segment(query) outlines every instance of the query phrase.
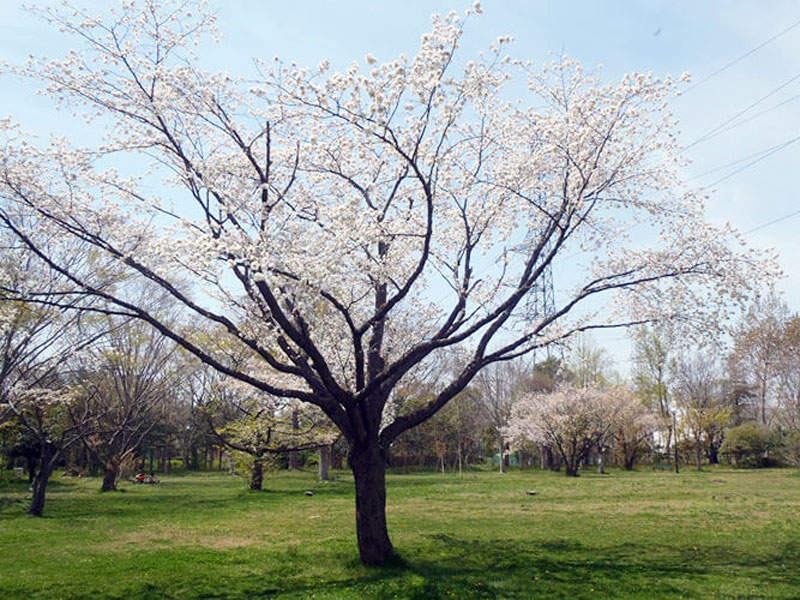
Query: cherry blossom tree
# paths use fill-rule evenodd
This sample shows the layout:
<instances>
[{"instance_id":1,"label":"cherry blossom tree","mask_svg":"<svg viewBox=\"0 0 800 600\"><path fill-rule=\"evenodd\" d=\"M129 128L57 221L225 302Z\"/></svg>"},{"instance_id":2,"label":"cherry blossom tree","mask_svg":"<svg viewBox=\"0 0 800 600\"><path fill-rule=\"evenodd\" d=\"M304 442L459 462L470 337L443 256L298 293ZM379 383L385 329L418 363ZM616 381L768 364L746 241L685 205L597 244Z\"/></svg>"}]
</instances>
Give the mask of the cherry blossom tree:
<instances>
[{"instance_id":1,"label":"cherry blossom tree","mask_svg":"<svg viewBox=\"0 0 800 600\"><path fill-rule=\"evenodd\" d=\"M619 394L615 396L619 404L616 412L617 416L613 431L614 444L617 452L626 470L633 470L638 458L653 446L653 438L656 431L665 427L665 419L655 410L648 406L635 394L623 388L618 388Z\"/></svg>"},{"instance_id":2,"label":"cherry blossom tree","mask_svg":"<svg viewBox=\"0 0 800 600\"><path fill-rule=\"evenodd\" d=\"M615 388L604 389L598 386L578 386L563 384L551 392L528 394L518 399L513 405L509 425L504 432L512 442L512 447L528 441L550 446L557 453L565 467L565 475L578 477L580 466L594 449L599 448L610 439L619 420L620 411L627 405L619 399L629 397L626 390Z\"/></svg>"},{"instance_id":3,"label":"cherry blossom tree","mask_svg":"<svg viewBox=\"0 0 800 600\"><path fill-rule=\"evenodd\" d=\"M61 59L31 62L10 71L43 82L46 94L107 134L97 147L77 148L61 137L37 146L9 120L0 124L0 222L70 281L75 291L103 299L117 312L142 319L220 372L279 398L291 398L318 406L346 437L356 489L356 531L363 562L382 563L394 553L386 526L385 457L395 438L438 412L487 365L512 359L580 331L671 317L694 323L723 322L730 300L740 301L752 284L774 276L773 264L739 245L740 237L728 227L715 228L704 222L702 197L680 185L675 167L681 161L668 105L677 83L645 74L629 74L607 84L568 58L539 67L507 56L510 39L501 38L483 55L462 58L459 48L465 24L481 8L436 17L415 55L379 64L372 55L338 72L326 61L312 69L278 61L258 61L256 74L247 78L203 70L192 48L199 37L214 33L214 17L190 1L130 0L101 18L71 6L42 13L82 45ZM78 238L128 276L160 285L195 321L216 327L260 358L266 368L250 371L229 366L219 344L168 324L136 302L126 285L99 287L96 272L65 264L33 237L28 225L33 214L56 239ZM387 420L382 415L393 390L435 355L458 348L463 359L447 384L415 411ZM584 259L570 262L570 283L545 314L528 301L556 258L577 254ZM153 174L137 173L142 156L152 159ZM633 225L649 243L629 244ZM164 175L162 194L153 194L156 175Z\"/></svg>"},{"instance_id":4,"label":"cherry blossom tree","mask_svg":"<svg viewBox=\"0 0 800 600\"><path fill-rule=\"evenodd\" d=\"M783 342L781 367L779 377L777 421L779 426L786 431L787 458L791 464L800 465L800 317L794 315L785 325L783 335Z\"/></svg>"},{"instance_id":5,"label":"cherry blossom tree","mask_svg":"<svg viewBox=\"0 0 800 600\"><path fill-rule=\"evenodd\" d=\"M32 497L28 514L42 517L46 498L46 490L51 474L67 449L80 440L89 417L88 412L75 404L76 397L65 380L63 371L68 358L95 342L104 332L95 330L89 333L83 325L81 312L66 311L54 305L60 303L60 275L46 268L12 239L4 237L0 239L2 250L0 256L0 421L13 420L29 441L32 453L36 455L35 470L30 473Z\"/></svg>"}]
</instances>

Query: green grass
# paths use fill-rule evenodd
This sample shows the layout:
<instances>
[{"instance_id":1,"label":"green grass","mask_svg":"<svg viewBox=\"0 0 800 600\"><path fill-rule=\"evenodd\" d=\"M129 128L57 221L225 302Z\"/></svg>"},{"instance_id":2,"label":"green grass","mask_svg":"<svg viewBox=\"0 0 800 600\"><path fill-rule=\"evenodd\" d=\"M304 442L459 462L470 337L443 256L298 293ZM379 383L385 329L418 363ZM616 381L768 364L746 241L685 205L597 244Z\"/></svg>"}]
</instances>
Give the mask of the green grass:
<instances>
[{"instance_id":1,"label":"green grass","mask_svg":"<svg viewBox=\"0 0 800 600\"><path fill-rule=\"evenodd\" d=\"M344 473L333 483L316 483L312 473L283 473L266 480L267 492L250 492L242 480L215 473L165 477L161 486L122 485L122 492L99 494L99 481L54 478L43 519L26 518L27 483L0 483L0 598L599 598L620 597L643 598L800 598L800 472L788 470L687 472L679 474L643 470L633 473L585 474L577 480L537 470L511 473L477 472L459 476L428 473L389 476L389 527L402 561L387 568L367 568L359 565L355 544L352 480ZM313 498L302 495L307 488L315 491Z\"/></svg>"}]
</instances>

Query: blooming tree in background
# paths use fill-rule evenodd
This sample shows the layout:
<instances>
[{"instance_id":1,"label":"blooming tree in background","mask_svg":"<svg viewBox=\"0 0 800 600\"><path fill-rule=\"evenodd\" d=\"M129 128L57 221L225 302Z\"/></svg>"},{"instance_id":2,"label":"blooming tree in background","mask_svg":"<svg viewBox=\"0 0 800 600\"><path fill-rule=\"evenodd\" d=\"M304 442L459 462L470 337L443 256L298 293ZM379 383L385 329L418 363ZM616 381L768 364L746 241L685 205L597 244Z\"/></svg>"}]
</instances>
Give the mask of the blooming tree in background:
<instances>
[{"instance_id":1,"label":"blooming tree in background","mask_svg":"<svg viewBox=\"0 0 800 600\"><path fill-rule=\"evenodd\" d=\"M613 436L618 425L622 423L622 411L628 407L629 392L623 388L612 387L604 389L598 386L576 386L569 384L562 384L553 392L535 393L522 396L514 403L505 433L513 448L528 441L547 446L553 449L564 465L566 475L577 477L581 465L595 449L601 449Z\"/></svg>"},{"instance_id":2,"label":"blooming tree in background","mask_svg":"<svg viewBox=\"0 0 800 600\"><path fill-rule=\"evenodd\" d=\"M67 278L76 293L99 297L120 314L140 318L220 372L279 398L291 398L318 406L345 436L355 480L358 545L364 563L381 563L393 554L385 519L385 453L398 435L430 418L488 365L518 357L578 331L672 317L695 323L722 322L731 300L742 300L753 283L774 276L773 264L741 246L736 232L705 223L702 199L679 186L674 167L680 162L667 103L675 91L674 81L636 73L607 84L566 58L538 68L506 56L507 38L472 60L458 54L466 19L453 13L435 17L416 54L379 64L372 55L338 73L325 61L313 69L266 60L247 78L203 70L191 47L199 37L214 32L214 18L192 2L146 0L126 3L103 18L70 7L43 13L82 45L60 60L32 61L12 71L43 82L47 94L107 133L99 145L81 149L60 138L39 147L10 121L3 121L0 157L0 222ZM410 413L384 420L384 409L393 389L443 352L457 351L464 359L428 401ZM112 288L96 285L97 271L64 264L27 228L33 215L56 240L79 238L128 277ZM137 277L161 286L193 321L225 332L225 345L167 323L137 302L131 290ZM529 301L549 266L567 269L569 282L546 314ZM249 371L227 361L224 348L238 343L261 360L264 368ZM136 175L137 157L151 158L155 175ZM648 239L646 244L630 243L633 226ZM161 188L152 183L156 173L165 176Z\"/></svg>"},{"instance_id":3,"label":"blooming tree in background","mask_svg":"<svg viewBox=\"0 0 800 600\"><path fill-rule=\"evenodd\" d=\"M83 322L84 315L79 311L63 309L55 305L65 303L68 309L79 305L73 300L64 300L60 292L62 277L35 260L12 238L0 235L0 386L0 423L13 420L31 442L36 455L35 473L31 482L32 498L28 513L34 516L43 516L46 488L51 475L66 449L79 442L89 422L89 414L85 406L80 406L63 375L64 367L69 358L82 352L105 333L99 328L88 331ZM61 254L67 264L76 264L66 258L71 255L73 260L80 260L72 253Z\"/></svg>"},{"instance_id":4,"label":"blooming tree in background","mask_svg":"<svg viewBox=\"0 0 800 600\"><path fill-rule=\"evenodd\" d=\"M617 415L613 430L614 441L626 470L633 470L637 460L654 445L654 433L666 428L665 420L656 409L647 406L641 397L629 390L622 388L617 388L618 393L615 398L619 403L617 410Z\"/></svg>"}]
</instances>

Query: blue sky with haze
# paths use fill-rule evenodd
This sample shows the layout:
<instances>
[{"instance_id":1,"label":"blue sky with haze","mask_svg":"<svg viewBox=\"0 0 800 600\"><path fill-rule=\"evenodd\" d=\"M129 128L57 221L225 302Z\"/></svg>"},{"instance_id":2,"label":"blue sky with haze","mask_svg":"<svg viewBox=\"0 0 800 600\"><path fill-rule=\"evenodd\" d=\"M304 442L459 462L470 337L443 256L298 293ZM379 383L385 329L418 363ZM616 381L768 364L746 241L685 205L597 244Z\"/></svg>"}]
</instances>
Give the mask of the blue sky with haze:
<instances>
[{"instance_id":1,"label":"blue sky with haze","mask_svg":"<svg viewBox=\"0 0 800 600\"><path fill-rule=\"evenodd\" d=\"M800 3L790 0L709 1L671 0L550 0L514 1L488 0L482 3L484 15L471 21L463 44L464 56L473 55L505 33L514 37L509 54L542 63L562 51L592 68L601 63L603 77L611 79L629 71L652 71L657 75L691 73L695 83L793 25L798 25L731 67L688 91L673 102L673 111L680 121L680 141L688 146L751 105L756 105L731 123L732 129L689 147L685 153L693 161L685 176L694 185L715 185L707 206L710 219L717 223L728 221L745 233L773 221L783 219L746 235L751 245L776 247L787 277L779 284L791 309L800 311L800 214L784 218L800 209L795 179L800 168L800 122ZM393 2L381 0L341 1L230 0L217 6L222 44L200 48L205 65L241 75L253 74L251 58L280 58L312 67L327 58L337 67L345 67L369 52L386 61L403 52L413 54L433 12L464 11L471 3L446 0ZM0 0L0 61L21 62L29 54L56 56L73 43L32 15L21 10L15 0ZM32 98L35 85L0 75L0 116L10 115L45 136L51 131L80 137L80 129L49 109L49 101ZM623 363L628 359L622 332L597 341L614 347L615 357ZM757 153L772 148L778 150L762 159ZM746 123L737 124L767 110ZM731 167L714 170L731 162Z\"/></svg>"}]
</instances>

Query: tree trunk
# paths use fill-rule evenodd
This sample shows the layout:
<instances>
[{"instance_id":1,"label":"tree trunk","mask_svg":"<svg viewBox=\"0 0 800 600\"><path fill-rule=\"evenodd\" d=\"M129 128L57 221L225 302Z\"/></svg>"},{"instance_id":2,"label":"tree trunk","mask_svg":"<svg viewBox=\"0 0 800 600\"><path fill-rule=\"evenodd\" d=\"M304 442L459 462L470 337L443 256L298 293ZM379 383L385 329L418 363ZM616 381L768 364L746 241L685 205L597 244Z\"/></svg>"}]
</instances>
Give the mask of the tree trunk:
<instances>
[{"instance_id":1,"label":"tree trunk","mask_svg":"<svg viewBox=\"0 0 800 600\"><path fill-rule=\"evenodd\" d=\"M330 446L331 452L331 468L341 470L344 465L344 454L343 450L339 449L335 443Z\"/></svg>"},{"instance_id":2,"label":"tree trunk","mask_svg":"<svg viewBox=\"0 0 800 600\"><path fill-rule=\"evenodd\" d=\"M559 454L564 464L565 470L565 475L569 477L579 477L579 471L582 456L575 454L569 455L561 449L559 449Z\"/></svg>"},{"instance_id":3,"label":"tree trunk","mask_svg":"<svg viewBox=\"0 0 800 600\"><path fill-rule=\"evenodd\" d=\"M103 492L112 491L116 491L116 482L118 475L118 466L112 460L108 460L105 465L101 490Z\"/></svg>"},{"instance_id":4,"label":"tree trunk","mask_svg":"<svg viewBox=\"0 0 800 600\"><path fill-rule=\"evenodd\" d=\"M672 436L673 430L672 426L669 426L667 430L667 437L665 445L665 455L669 455L671 451Z\"/></svg>"},{"instance_id":5,"label":"tree trunk","mask_svg":"<svg viewBox=\"0 0 800 600\"><path fill-rule=\"evenodd\" d=\"M263 483L263 456L254 456L253 464L251 474L251 478L250 489L254 491L261 491Z\"/></svg>"},{"instance_id":6,"label":"tree trunk","mask_svg":"<svg viewBox=\"0 0 800 600\"><path fill-rule=\"evenodd\" d=\"M325 445L320 447L319 452L319 465L318 476L321 481L328 481L330 478L329 470L330 472L331 452L331 445Z\"/></svg>"},{"instance_id":7,"label":"tree trunk","mask_svg":"<svg viewBox=\"0 0 800 600\"><path fill-rule=\"evenodd\" d=\"M28 511L29 515L40 517L42 516L45 503L46 488L55 463L56 454L50 444L44 442L41 447L41 451L37 473L34 479L32 487L32 498L31 505Z\"/></svg>"},{"instance_id":8,"label":"tree trunk","mask_svg":"<svg viewBox=\"0 0 800 600\"><path fill-rule=\"evenodd\" d=\"M296 450L290 450L288 453L288 470L292 471L297 470L299 466L298 453ZM292 430L295 431L299 430L299 417L298 412L296 409L291 412L291 420Z\"/></svg>"},{"instance_id":9,"label":"tree trunk","mask_svg":"<svg viewBox=\"0 0 800 600\"><path fill-rule=\"evenodd\" d=\"M32 485L35 479L37 470L36 467L36 463L37 461L35 457L29 454L26 457L26 461L28 473L28 479L30 484Z\"/></svg>"},{"instance_id":10,"label":"tree trunk","mask_svg":"<svg viewBox=\"0 0 800 600\"><path fill-rule=\"evenodd\" d=\"M709 447L708 456L710 465L715 465L719 464L719 451L720 443L715 440L711 440Z\"/></svg>"},{"instance_id":11,"label":"tree trunk","mask_svg":"<svg viewBox=\"0 0 800 600\"><path fill-rule=\"evenodd\" d=\"M505 441L503 435L498 435L499 461L499 465L500 473L506 473L507 461L505 454Z\"/></svg>"},{"instance_id":12,"label":"tree trunk","mask_svg":"<svg viewBox=\"0 0 800 600\"><path fill-rule=\"evenodd\" d=\"M355 482L356 494L356 527L359 551L362 563L369 565L379 565L384 563L394 555L394 550L388 535L386 520L385 462L376 442L365 446L351 445L349 459Z\"/></svg>"},{"instance_id":13,"label":"tree trunk","mask_svg":"<svg viewBox=\"0 0 800 600\"><path fill-rule=\"evenodd\" d=\"M633 450L625 453L625 471L633 471L635 463L637 456L637 451Z\"/></svg>"},{"instance_id":14,"label":"tree trunk","mask_svg":"<svg viewBox=\"0 0 800 600\"><path fill-rule=\"evenodd\" d=\"M695 450L696 466L698 471L702 471L702 447L700 439L698 438L695 443Z\"/></svg>"},{"instance_id":15,"label":"tree trunk","mask_svg":"<svg viewBox=\"0 0 800 600\"><path fill-rule=\"evenodd\" d=\"M679 464L679 455L677 422L677 418L676 413L673 413L673 425L672 429L674 433L673 447L674 453L674 470L677 475L680 469Z\"/></svg>"}]
</instances>

